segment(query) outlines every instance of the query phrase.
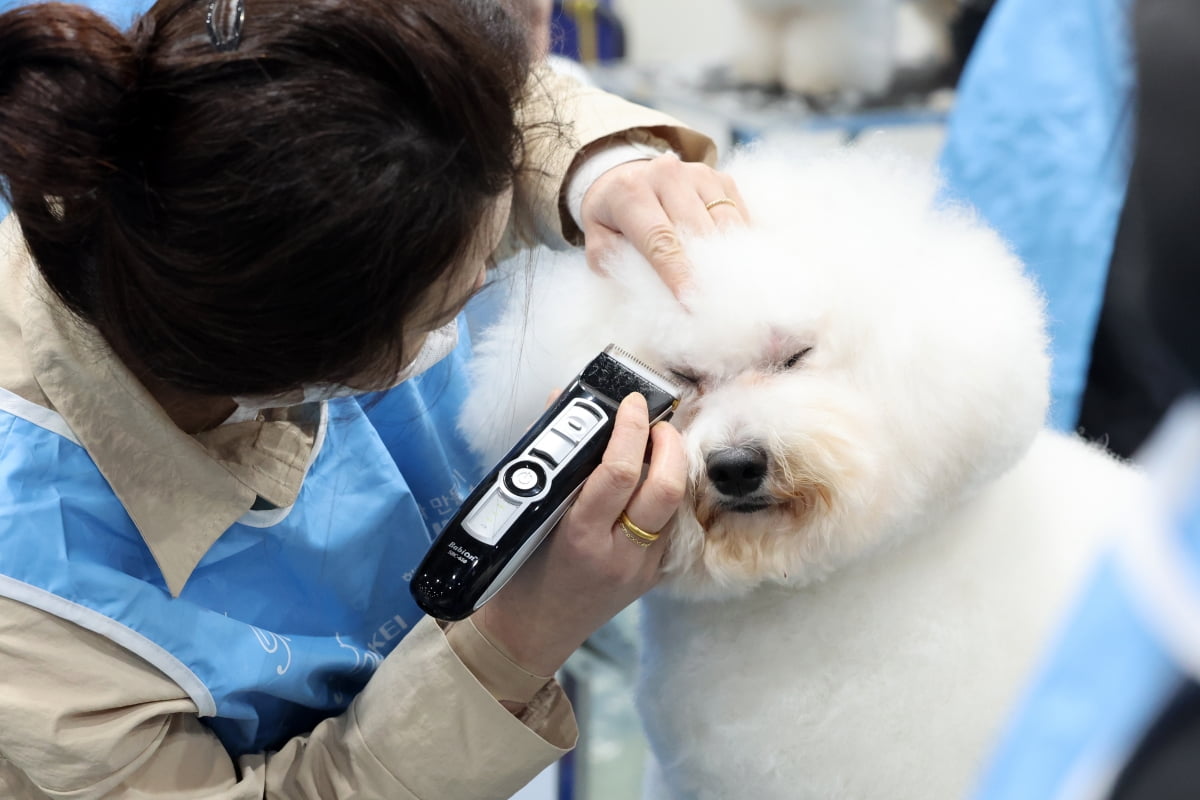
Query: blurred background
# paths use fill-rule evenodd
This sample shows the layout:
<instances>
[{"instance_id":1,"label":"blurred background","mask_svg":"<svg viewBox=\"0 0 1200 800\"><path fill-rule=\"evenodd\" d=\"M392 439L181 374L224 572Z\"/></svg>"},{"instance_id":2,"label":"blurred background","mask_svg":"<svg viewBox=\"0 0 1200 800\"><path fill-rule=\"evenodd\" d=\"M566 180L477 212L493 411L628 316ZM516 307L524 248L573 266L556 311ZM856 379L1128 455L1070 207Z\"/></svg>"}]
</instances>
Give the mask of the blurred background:
<instances>
[{"instance_id":1,"label":"blurred background","mask_svg":"<svg viewBox=\"0 0 1200 800\"><path fill-rule=\"evenodd\" d=\"M957 0L692 0L566 0L554 3L549 43L554 55L582 64L596 85L669 112L713 137L723 149L752 140L786 135L810 137L813 146L874 130L910 134L911 147L925 156L935 154L963 61L992 2L962 3Z\"/></svg>"}]
</instances>

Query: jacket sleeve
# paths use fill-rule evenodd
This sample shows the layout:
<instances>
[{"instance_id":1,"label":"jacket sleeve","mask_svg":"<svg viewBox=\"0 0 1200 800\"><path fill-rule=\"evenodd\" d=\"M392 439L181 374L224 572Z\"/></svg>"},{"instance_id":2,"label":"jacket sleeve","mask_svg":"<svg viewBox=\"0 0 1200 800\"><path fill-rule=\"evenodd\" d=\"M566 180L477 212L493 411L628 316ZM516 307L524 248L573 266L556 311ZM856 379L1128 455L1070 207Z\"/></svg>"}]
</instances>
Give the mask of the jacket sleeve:
<instances>
[{"instance_id":1,"label":"jacket sleeve","mask_svg":"<svg viewBox=\"0 0 1200 800\"><path fill-rule=\"evenodd\" d=\"M514 188L514 204L508 235L500 251L505 255L518 248L543 243L557 250L581 243L582 235L565 209L563 194L573 167L593 146L620 136L634 142L664 143L684 160L715 163L718 151L710 138L688 128L666 114L628 102L616 96L582 84L545 66L534 71L519 114L525 135L523 165Z\"/></svg>"},{"instance_id":2,"label":"jacket sleeve","mask_svg":"<svg viewBox=\"0 0 1200 800\"><path fill-rule=\"evenodd\" d=\"M103 637L13 600L0 601L0 736L0 795L26 800L46 798L126 798L155 796L212 800L336 800L349 797L406 800L467 800L508 797L573 746L576 732L568 701L553 680L536 694L520 721L499 704L457 656L439 627L426 617L385 661L345 713L322 722L309 734L292 739L276 752L251 754L234 761L197 716L195 704L168 677Z\"/></svg>"}]
</instances>

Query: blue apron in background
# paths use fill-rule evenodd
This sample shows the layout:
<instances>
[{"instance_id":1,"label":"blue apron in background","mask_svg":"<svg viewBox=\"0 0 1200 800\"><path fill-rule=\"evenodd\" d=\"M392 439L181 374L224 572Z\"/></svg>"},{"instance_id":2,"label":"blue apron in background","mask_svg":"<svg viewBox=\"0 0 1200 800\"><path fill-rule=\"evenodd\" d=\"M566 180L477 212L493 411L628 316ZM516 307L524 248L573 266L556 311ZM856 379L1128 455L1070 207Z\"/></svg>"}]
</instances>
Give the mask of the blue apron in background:
<instances>
[{"instance_id":1,"label":"blue apron in background","mask_svg":"<svg viewBox=\"0 0 1200 800\"><path fill-rule=\"evenodd\" d=\"M972 52L957 90L940 164L952 196L970 203L1013 247L1045 292L1053 355L1050 422L1057 430L1074 431L1087 375L1092 344L1128 178L1135 83L1129 28L1130 0L1001 0L991 13Z\"/></svg>"},{"instance_id":2,"label":"blue apron in background","mask_svg":"<svg viewBox=\"0 0 1200 800\"><path fill-rule=\"evenodd\" d=\"M1149 495L1122 524L1119 541L1094 570L1056 642L1016 712L974 796L975 800L1095 800L1106 797L1150 728L1181 689L1200 678L1200 401L1189 400L1174 411L1141 456L1153 483Z\"/></svg>"},{"instance_id":3,"label":"blue apron in background","mask_svg":"<svg viewBox=\"0 0 1200 800\"><path fill-rule=\"evenodd\" d=\"M153 5L154 0L71 0L71 4L87 7L109 18L118 28L125 30L129 28L136 17L148 9ZM0 12L27 5L31 5L37 0L0 0Z\"/></svg>"},{"instance_id":4,"label":"blue apron in background","mask_svg":"<svg viewBox=\"0 0 1200 800\"><path fill-rule=\"evenodd\" d=\"M227 530L204 556L177 599L170 596L150 550L93 462L59 416L0 389L0 594L34 606L107 637L163 671L185 691L233 756L277 747L347 706L381 661L422 616L408 592L408 579L429 545L431 532L480 476L453 426L464 388L457 374L470 346L465 336L456 352L428 372L376 397L366 413L355 398L331 401L324 410L316 454L296 503L289 509L252 511Z\"/></svg>"},{"instance_id":5,"label":"blue apron in background","mask_svg":"<svg viewBox=\"0 0 1200 800\"><path fill-rule=\"evenodd\" d=\"M361 404L384 446L402 471L410 489L419 500L418 505L430 533L436 537L485 473L458 430L457 415L469 389L466 365L472 353L470 326L465 312L458 319L458 343L453 351L426 372L386 392L362 396Z\"/></svg>"}]
</instances>

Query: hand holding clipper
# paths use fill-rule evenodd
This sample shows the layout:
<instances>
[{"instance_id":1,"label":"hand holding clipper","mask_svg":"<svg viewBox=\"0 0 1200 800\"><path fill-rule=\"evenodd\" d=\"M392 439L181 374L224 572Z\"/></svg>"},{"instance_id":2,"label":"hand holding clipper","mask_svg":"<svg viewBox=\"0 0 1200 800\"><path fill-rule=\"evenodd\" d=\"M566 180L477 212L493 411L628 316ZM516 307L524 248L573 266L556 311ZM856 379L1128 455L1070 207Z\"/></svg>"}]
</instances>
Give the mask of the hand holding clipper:
<instances>
[{"instance_id":1,"label":"hand holding clipper","mask_svg":"<svg viewBox=\"0 0 1200 800\"><path fill-rule=\"evenodd\" d=\"M419 605L430 615L443 619L463 619L490 599L524 563L571 505L585 480L599 464L611 434L617 407L626 396L637 391L646 398L651 423L668 418L678 402L679 391L675 384L618 347L610 346L590 363L508 454L489 472L435 542L412 579L411 590Z\"/></svg>"}]
</instances>

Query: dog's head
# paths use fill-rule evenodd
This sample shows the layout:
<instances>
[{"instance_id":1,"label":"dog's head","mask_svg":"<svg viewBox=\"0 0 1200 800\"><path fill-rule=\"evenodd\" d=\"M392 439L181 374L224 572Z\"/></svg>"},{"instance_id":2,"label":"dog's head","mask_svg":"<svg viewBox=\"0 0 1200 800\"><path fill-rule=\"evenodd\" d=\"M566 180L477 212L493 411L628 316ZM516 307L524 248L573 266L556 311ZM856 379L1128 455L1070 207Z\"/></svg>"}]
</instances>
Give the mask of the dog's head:
<instances>
[{"instance_id":1,"label":"dog's head","mask_svg":"<svg viewBox=\"0 0 1200 800\"><path fill-rule=\"evenodd\" d=\"M557 297L537 297L530 339L542 362L576 343L583 359L612 341L671 372L686 389L673 421L684 434L690 465L690 493L670 536L665 587L678 594L709 597L740 593L766 581L802 585L893 542L946 511L1013 464L1027 448L1045 416L1048 374L1040 297L1002 241L967 210L938 204L935 181L924 170L880 155L845 153L804 164L753 153L729 165L754 219L750 228L686 242L694 283L682 306L632 250L611 260L608 279L591 275L577 265Z\"/></svg>"},{"instance_id":2,"label":"dog's head","mask_svg":"<svg viewBox=\"0 0 1200 800\"><path fill-rule=\"evenodd\" d=\"M609 306L614 340L670 370L686 390L674 421L684 434L690 462L690 499L678 517L666 562L668 589L685 594L707 596L740 592L764 581L804 584L901 537L953 505L1016 462L1042 423L1047 402L1048 370L1040 298L1000 239L964 209L938 206L934 179L909 165L876 156L845 154L802 166L762 156L749 156L730 166L753 216L753 227L687 243L695 282L683 308L675 303L638 258L627 254L610 267L621 300Z\"/></svg>"}]
</instances>

